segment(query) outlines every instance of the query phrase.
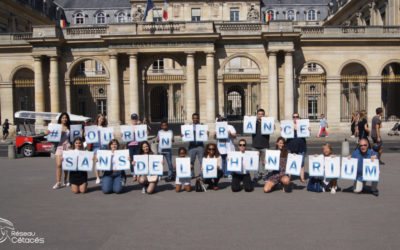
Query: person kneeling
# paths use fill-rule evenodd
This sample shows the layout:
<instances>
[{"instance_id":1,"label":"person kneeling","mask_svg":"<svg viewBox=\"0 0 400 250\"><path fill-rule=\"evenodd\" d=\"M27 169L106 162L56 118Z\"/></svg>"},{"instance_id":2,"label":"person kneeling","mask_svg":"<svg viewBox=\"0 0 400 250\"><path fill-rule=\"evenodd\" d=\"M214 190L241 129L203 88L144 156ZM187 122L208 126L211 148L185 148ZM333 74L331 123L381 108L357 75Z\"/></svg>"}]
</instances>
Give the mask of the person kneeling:
<instances>
[{"instance_id":1,"label":"person kneeling","mask_svg":"<svg viewBox=\"0 0 400 250\"><path fill-rule=\"evenodd\" d=\"M253 186L250 175L245 169L245 166L242 166L242 171L232 173L232 177L231 190L234 192L238 192L242 190L241 182L243 182L243 185L246 192L252 192L253 190ZM242 157L245 153L246 147L246 141L245 139L241 139L240 141L239 139L239 149L242 154Z\"/></svg>"},{"instance_id":2,"label":"person kneeling","mask_svg":"<svg viewBox=\"0 0 400 250\"><path fill-rule=\"evenodd\" d=\"M285 140L282 136L277 139L276 145L276 149L281 151L280 158L279 166L280 171L273 171L271 175L268 178L265 184L264 188L264 192L267 193L272 191L273 187L275 187L277 184L282 183L284 187L283 186L283 191L286 192L288 191L288 187L290 183L290 179L288 175L285 174L286 168L287 159L288 155L288 151L285 145Z\"/></svg>"},{"instance_id":3,"label":"person kneeling","mask_svg":"<svg viewBox=\"0 0 400 250\"><path fill-rule=\"evenodd\" d=\"M111 162L111 171L105 171L103 177L102 186L102 190L104 194L109 194L114 193L118 194L122 192L123 190L123 182L126 178L125 172L123 171L117 171L113 170L113 166L114 164L112 159ZM109 150L111 150L113 154L119 147L120 146L118 140L114 139L112 139L109 144Z\"/></svg>"},{"instance_id":4,"label":"person kneeling","mask_svg":"<svg viewBox=\"0 0 400 250\"><path fill-rule=\"evenodd\" d=\"M175 181L176 187L176 192L178 193L180 192L182 188L182 184L183 184L186 191L187 192L191 192L191 184L190 186L191 179L190 177L186 178L182 178L176 177ZM178 151L178 157L182 158L186 157L187 150L185 148L181 147ZM176 169L176 164L174 167L175 171ZM191 166L192 168L194 167L192 166Z\"/></svg>"}]
</instances>

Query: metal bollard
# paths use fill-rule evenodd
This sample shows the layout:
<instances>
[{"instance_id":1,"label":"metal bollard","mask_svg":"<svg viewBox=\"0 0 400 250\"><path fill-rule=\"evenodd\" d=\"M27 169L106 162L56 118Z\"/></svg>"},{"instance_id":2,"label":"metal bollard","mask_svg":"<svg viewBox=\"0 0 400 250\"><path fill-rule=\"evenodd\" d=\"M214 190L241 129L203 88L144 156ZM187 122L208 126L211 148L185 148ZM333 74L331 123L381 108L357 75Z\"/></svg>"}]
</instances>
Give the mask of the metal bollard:
<instances>
[{"instance_id":1,"label":"metal bollard","mask_svg":"<svg viewBox=\"0 0 400 250\"><path fill-rule=\"evenodd\" d=\"M342 157L345 157L349 155L350 154L349 143L346 138L342 143Z\"/></svg>"},{"instance_id":2,"label":"metal bollard","mask_svg":"<svg viewBox=\"0 0 400 250\"><path fill-rule=\"evenodd\" d=\"M15 153L15 149L14 145L9 145L8 148L8 158L11 159L15 159L16 157Z\"/></svg>"}]
</instances>

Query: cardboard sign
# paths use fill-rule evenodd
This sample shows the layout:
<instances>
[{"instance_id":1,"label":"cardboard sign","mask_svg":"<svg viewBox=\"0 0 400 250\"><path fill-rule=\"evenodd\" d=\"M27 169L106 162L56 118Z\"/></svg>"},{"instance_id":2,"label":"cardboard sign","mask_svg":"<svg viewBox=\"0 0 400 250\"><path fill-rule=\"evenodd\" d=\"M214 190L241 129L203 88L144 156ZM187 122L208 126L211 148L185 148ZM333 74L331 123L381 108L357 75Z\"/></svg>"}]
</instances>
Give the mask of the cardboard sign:
<instances>
[{"instance_id":1,"label":"cardboard sign","mask_svg":"<svg viewBox=\"0 0 400 250\"><path fill-rule=\"evenodd\" d=\"M147 125L136 125L134 128L136 142L140 142L149 140L148 139L147 132Z\"/></svg>"},{"instance_id":2,"label":"cardboard sign","mask_svg":"<svg viewBox=\"0 0 400 250\"><path fill-rule=\"evenodd\" d=\"M202 170L203 178L217 178L217 158L203 158L202 161Z\"/></svg>"},{"instance_id":3,"label":"cardboard sign","mask_svg":"<svg viewBox=\"0 0 400 250\"><path fill-rule=\"evenodd\" d=\"M149 171L148 162L148 155L134 155L134 159L135 163L134 168L134 173L137 175L148 175Z\"/></svg>"},{"instance_id":4,"label":"cardboard sign","mask_svg":"<svg viewBox=\"0 0 400 250\"><path fill-rule=\"evenodd\" d=\"M243 157L243 165L245 170L248 171L258 171L259 165L259 152L257 151L245 151L245 153Z\"/></svg>"},{"instance_id":5,"label":"cardboard sign","mask_svg":"<svg viewBox=\"0 0 400 250\"><path fill-rule=\"evenodd\" d=\"M297 137L302 138L300 137L306 138L310 137L310 126L309 119L299 119L301 120L297 120Z\"/></svg>"},{"instance_id":6,"label":"cardboard sign","mask_svg":"<svg viewBox=\"0 0 400 250\"><path fill-rule=\"evenodd\" d=\"M78 159L79 151L77 150L65 150L64 152L63 150L62 163L62 170L65 171L76 171L77 169Z\"/></svg>"},{"instance_id":7,"label":"cardboard sign","mask_svg":"<svg viewBox=\"0 0 400 250\"><path fill-rule=\"evenodd\" d=\"M47 136L47 141L50 142L60 142L61 138L62 130L62 125L60 124L51 123L48 125L48 129L50 133Z\"/></svg>"},{"instance_id":8,"label":"cardboard sign","mask_svg":"<svg viewBox=\"0 0 400 250\"><path fill-rule=\"evenodd\" d=\"M112 170L119 171L125 170L129 170L130 168L129 154L129 150L116 150L115 152L114 150L114 155L112 164L113 164Z\"/></svg>"},{"instance_id":9,"label":"cardboard sign","mask_svg":"<svg viewBox=\"0 0 400 250\"><path fill-rule=\"evenodd\" d=\"M88 151L77 151L79 152L78 161L78 169L76 170L80 171L91 172L93 169L93 160L94 152Z\"/></svg>"},{"instance_id":10,"label":"cardboard sign","mask_svg":"<svg viewBox=\"0 0 400 250\"><path fill-rule=\"evenodd\" d=\"M227 158L228 158L227 166L227 170L233 172L238 172L242 171L242 153L240 152L228 152Z\"/></svg>"},{"instance_id":11,"label":"cardboard sign","mask_svg":"<svg viewBox=\"0 0 400 250\"><path fill-rule=\"evenodd\" d=\"M96 166L96 170L103 171L111 171L112 159L112 152L109 150L98 150L96 154L97 160Z\"/></svg>"},{"instance_id":12,"label":"cardboard sign","mask_svg":"<svg viewBox=\"0 0 400 250\"><path fill-rule=\"evenodd\" d=\"M311 155L309 155L309 175L315 177L323 177L324 175L324 156L322 155L315 156Z\"/></svg>"},{"instance_id":13,"label":"cardboard sign","mask_svg":"<svg viewBox=\"0 0 400 250\"><path fill-rule=\"evenodd\" d=\"M208 129L208 125L196 125L196 141L200 142L204 142L208 141L208 135L207 133Z\"/></svg>"},{"instance_id":14,"label":"cardboard sign","mask_svg":"<svg viewBox=\"0 0 400 250\"><path fill-rule=\"evenodd\" d=\"M288 154L288 158L286 168L286 174L298 176L300 176L301 169L302 163L302 155L300 155Z\"/></svg>"},{"instance_id":15,"label":"cardboard sign","mask_svg":"<svg viewBox=\"0 0 400 250\"><path fill-rule=\"evenodd\" d=\"M379 166L379 161L380 160L376 159L373 161L370 160L372 159L364 159L363 162L363 181L369 181L378 182L379 180L380 171Z\"/></svg>"},{"instance_id":16,"label":"cardboard sign","mask_svg":"<svg viewBox=\"0 0 400 250\"><path fill-rule=\"evenodd\" d=\"M193 125L181 125L181 134L183 135L182 140L182 142L190 142L194 141L194 130Z\"/></svg>"},{"instance_id":17,"label":"cardboard sign","mask_svg":"<svg viewBox=\"0 0 400 250\"><path fill-rule=\"evenodd\" d=\"M281 128L282 128L281 132L281 136L287 139L290 138L294 138L294 121L292 120L282 120L281 123Z\"/></svg>"},{"instance_id":18,"label":"cardboard sign","mask_svg":"<svg viewBox=\"0 0 400 250\"><path fill-rule=\"evenodd\" d=\"M341 179L354 180L356 180L357 176L358 160L354 158L347 159L349 158L346 157L342 157L341 174Z\"/></svg>"},{"instance_id":19,"label":"cardboard sign","mask_svg":"<svg viewBox=\"0 0 400 250\"><path fill-rule=\"evenodd\" d=\"M73 140L77 137L82 137L82 125L80 124L73 124L75 125L70 125L70 141L73 142Z\"/></svg>"},{"instance_id":20,"label":"cardboard sign","mask_svg":"<svg viewBox=\"0 0 400 250\"><path fill-rule=\"evenodd\" d=\"M99 143L99 139L98 126L94 125L92 126L87 126L83 129L85 129L85 139L86 143L91 144L95 143Z\"/></svg>"},{"instance_id":21,"label":"cardboard sign","mask_svg":"<svg viewBox=\"0 0 400 250\"><path fill-rule=\"evenodd\" d=\"M274 122L274 118L272 117L262 117L261 120L261 134L266 135L272 135L274 132L274 126L275 128Z\"/></svg>"},{"instance_id":22,"label":"cardboard sign","mask_svg":"<svg viewBox=\"0 0 400 250\"><path fill-rule=\"evenodd\" d=\"M108 145L111 140L114 139L114 132L113 128L103 127L101 127L100 130L100 139L101 145Z\"/></svg>"},{"instance_id":23,"label":"cardboard sign","mask_svg":"<svg viewBox=\"0 0 400 250\"><path fill-rule=\"evenodd\" d=\"M120 130L122 135L122 138L121 136L123 142L130 142L134 141L134 126L130 125L122 125L124 126L120 126Z\"/></svg>"},{"instance_id":24,"label":"cardboard sign","mask_svg":"<svg viewBox=\"0 0 400 250\"><path fill-rule=\"evenodd\" d=\"M256 132L256 125L257 117L255 116L244 116L243 125L243 133L246 134L255 134Z\"/></svg>"},{"instance_id":25,"label":"cardboard sign","mask_svg":"<svg viewBox=\"0 0 400 250\"><path fill-rule=\"evenodd\" d=\"M279 150L266 150L265 157L265 170L279 171L280 169L280 155L281 151Z\"/></svg>"},{"instance_id":26,"label":"cardboard sign","mask_svg":"<svg viewBox=\"0 0 400 250\"><path fill-rule=\"evenodd\" d=\"M189 157L181 158L177 157L179 158L176 158L176 174L178 178L190 178L191 176L191 164L190 159Z\"/></svg>"},{"instance_id":27,"label":"cardboard sign","mask_svg":"<svg viewBox=\"0 0 400 250\"><path fill-rule=\"evenodd\" d=\"M163 174L163 163L162 165L163 159L163 155L149 155L149 164L148 162L149 168L149 174L152 175L157 175L162 176Z\"/></svg>"},{"instance_id":28,"label":"cardboard sign","mask_svg":"<svg viewBox=\"0 0 400 250\"><path fill-rule=\"evenodd\" d=\"M215 129L216 135L216 139L220 140L223 139L227 139L229 138L228 127L228 123L226 122L216 122L216 131Z\"/></svg>"},{"instance_id":29,"label":"cardboard sign","mask_svg":"<svg viewBox=\"0 0 400 250\"><path fill-rule=\"evenodd\" d=\"M159 134L159 148L162 149L171 149L172 147L172 140L173 136L172 131L160 131Z\"/></svg>"},{"instance_id":30,"label":"cardboard sign","mask_svg":"<svg viewBox=\"0 0 400 250\"><path fill-rule=\"evenodd\" d=\"M325 177L328 178L339 178L340 176L341 171L340 166L340 157L325 157L324 163L325 167L324 169L325 171Z\"/></svg>"}]
</instances>

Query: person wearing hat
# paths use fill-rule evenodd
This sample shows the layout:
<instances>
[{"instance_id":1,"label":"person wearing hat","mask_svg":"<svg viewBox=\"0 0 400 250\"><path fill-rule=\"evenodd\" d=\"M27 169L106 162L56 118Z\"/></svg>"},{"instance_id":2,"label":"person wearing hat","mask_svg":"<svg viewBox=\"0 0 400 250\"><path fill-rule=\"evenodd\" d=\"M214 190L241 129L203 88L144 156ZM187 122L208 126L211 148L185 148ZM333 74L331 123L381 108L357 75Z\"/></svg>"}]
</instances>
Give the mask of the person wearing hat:
<instances>
[{"instance_id":1,"label":"person wearing hat","mask_svg":"<svg viewBox=\"0 0 400 250\"><path fill-rule=\"evenodd\" d=\"M236 132L235 128L231 125L228 124L228 132L229 138L227 139L217 139L217 144L218 150L221 156L222 162L222 170L225 177L227 177L231 174L227 171L227 156L228 152L232 152L235 151L234 139L236 138ZM226 116L222 116L218 121L224 122L228 121ZM216 138L216 132L214 132L214 138Z\"/></svg>"}]
</instances>

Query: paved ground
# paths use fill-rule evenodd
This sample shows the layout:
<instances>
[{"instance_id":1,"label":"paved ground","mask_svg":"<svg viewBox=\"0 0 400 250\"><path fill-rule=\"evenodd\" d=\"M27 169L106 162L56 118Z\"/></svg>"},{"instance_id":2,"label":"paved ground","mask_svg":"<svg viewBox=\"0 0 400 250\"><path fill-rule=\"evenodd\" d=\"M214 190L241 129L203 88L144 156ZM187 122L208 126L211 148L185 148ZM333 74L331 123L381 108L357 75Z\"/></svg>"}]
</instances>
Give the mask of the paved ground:
<instances>
[{"instance_id":1,"label":"paved ground","mask_svg":"<svg viewBox=\"0 0 400 250\"><path fill-rule=\"evenodd\" d=\"M55 161L47 157L39 157L11 160L0 158L0 217L11 221L14 225L15 230L22 232L36 232L35 237L44 238L45 245L12 244L8 240L0 245L1 250L21 247L42 249L223 249L400 249L400 194L397 182L400 178L400 170L399 165L400 153L387 153L384 158L386 164L381 170L380 197L375 197L370 194L357 195L342 191L336 194L307 192L298 180L294 181L294 189L292 193L284 193L280 190L264 195L261 184L251 193L231 193L229 179L222 179L222 190L203 193L175 193L173 184L162 181L159 185L157 194L151 195L142 194L139 184L129 182L126 193L118 195L104 195L90 174L89 193L82 195L73 195L68 187L55 191L51 189L55 181ZM338 181L341 188L351 187L351 181Z\"/></svg>"}]
</instances>

